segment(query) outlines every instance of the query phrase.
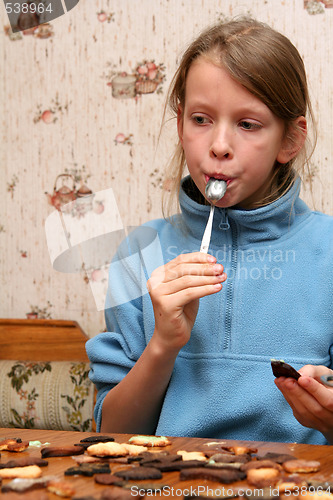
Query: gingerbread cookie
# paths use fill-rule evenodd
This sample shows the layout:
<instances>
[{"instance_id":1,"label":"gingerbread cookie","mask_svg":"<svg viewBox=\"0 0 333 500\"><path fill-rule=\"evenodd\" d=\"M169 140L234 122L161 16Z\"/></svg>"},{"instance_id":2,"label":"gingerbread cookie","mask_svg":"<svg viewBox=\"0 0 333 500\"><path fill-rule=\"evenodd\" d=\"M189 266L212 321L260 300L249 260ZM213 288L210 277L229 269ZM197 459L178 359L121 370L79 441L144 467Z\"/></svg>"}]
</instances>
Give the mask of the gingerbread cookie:
<instances>
[{"instance_id":1,"label":"gingerbread cookie","mask_svg":"<svg viewBox=\"0 0 333 500\"><path fill-rule=\"evenodd\" d=\"M0 451L23 452L22 451L26 450L29 446L29 441L23 441L19 438L10 438L0 441Z\"/></svg>"},{"instance_id":2,"label":"gingerbread cookie","mask_svg":"<svg viewBox=\"0 0 333 500\"><path fill-rule=\"evenodd\" d=\"M107 442L105 443L98 443L92 445L87 448L87 453L94 456L101 457L116 457L127 456L128 452L127 448L122 444L114 442Z\"/></svg>"},{"instance_id":3,"label":"gingerbread cookie","mask_svg":"<svg viewBox=\"0 0 333 500\"><path fill-rule=\"evenodd\" d=\"M223 446L221 447L224 452L230 452L236 455L251 455L257 453L257 449L258 448L245 446L236 445L234 446Z\"/></svg>"},{"instance_id":4,"label":"gingerbread cookie","mask_svg":"<svg viewBox=\"0 0 333 500\"><path fill-rule=\"evenodd\" d=\"M199 452L193 451L195 452L188 452L184 450L181 450L177 451L177 454L181 456L183 461L190 460L207 461L207 459L206 455L202 452L198 451Z\"/></svg>"},{"instance_id":5,"label":"gingerbread cookie","mask_svg":"<svg viewBox=\"0 0 333 500\"><path fill-rule=\"evenodd\" d=\"M17 467L0 469L0 478L4 479L23 478L32 478L32 479L40 477L42 475L42 471L40 467L36 465L30 465L32 466L21 467Z\"/></svg>"},{"instance_id":6,"label":"gingerbread cookie","mask_svg":"<svg viewBox=\"0 0 333 500\"><path fill-rule=\"evenodd\" d=\"M304 473L315 472L319 471L321 465L319 461L312 460L308 460L297 459L293 460L288 460L287 462L283 463L283 467L287 472L292 473Z\"/></svg>"},{"instance_id":7,"label":"gingerbread cookie","mask_svg":"<svg viewBox=\"0 0 333 500\"><path fill-rule=\"evenodd\" d=\"M63 481L56 480L52 480L48 482L47 489L50 493L53 493L61 497L71 497L75 494L75 490L71 484L67 482Z\"/></svg>"},{"instance_id":8,"label":"gingerbread cookie","mask_svg":"<svg viewBox=\"0 0 333 500\"><path fill-rule=\"evenodd\" d=\"M162 447L166 446L171 445L171 442L167 437L163 436L154 436L134 435L136 436L132 436L129 440L129 443L132 444L144 446L149 447Z\"/></svg>"},{"instance_id":9,"label":"gingerbread cookie","mask_svg":"<svg viewBox=\"0 0 333 500\"><path fill-rule=\"evenodd\" d=\"M282 471L282 466L276 462L270 460L264 459L262 460L257 460L248 462L242 465L241 469L244 471L247 471L251 469L270 468L274 468L280 471Z\"/></svg>"},{"instance_id":10,"label":"gingerbread cookie","mask_svg":"<svg viewBox=\"0 0 333 500\"><path fill-rule=\"evenodd\" d=\"M275 486L280 476L280 471L276 468L270 467L272 468L266 467L268 468L264 468L252 469L248 470L246 474L248 483L252 486L254 486L257 488L262 488L271 486Z\"/></svg>"}]
</instances>

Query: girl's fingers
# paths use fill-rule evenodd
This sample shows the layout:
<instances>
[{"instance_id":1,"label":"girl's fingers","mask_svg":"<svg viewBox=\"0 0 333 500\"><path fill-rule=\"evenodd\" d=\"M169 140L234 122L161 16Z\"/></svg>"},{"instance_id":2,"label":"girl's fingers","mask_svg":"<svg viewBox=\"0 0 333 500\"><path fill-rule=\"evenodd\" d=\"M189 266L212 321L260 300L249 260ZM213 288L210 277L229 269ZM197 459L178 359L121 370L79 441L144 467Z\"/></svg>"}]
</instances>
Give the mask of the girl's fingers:
<instances>
[{"instance_id":1,"label":"girl's fingers","mask_svg":"<svg viewBox=\"0 0 333 500\"><path fill-rule=\"evenodd\" d=\"M333 371L329 368L323 365L304 365L299 371L303 376L305 375L309 377L311 377L319 381L320 381L320 377L323 375L333 375Z\"/></svg>"},{"instance_id":2,"label":"girl's fingers","mask_svg":"<svg viewBox=\"0 0 333 500\"><path fill-rule=\"evenodd\" d=\"M313 378L303 376L305 377L300 377L299 381L299 385L310 395L323 407L327 409L328 411L333 412L333 387L327 387L322 384ZM332 416L333 419L333 413Z\"/></svg>"},{"instance_id":3,"label":"girl's fingers","mask_svg":"<svg viewBox=\"0 0 333 500\"><path fill-rule=\"evenodd\" d=\"M168 297L169 303L168 302L169 307L173 302L175 307L183 307L192 301L199 299L205 296L211 295L218 292L222 289L222 283L216 283L214 284L210 284L188 288L182 290L173 294Z\"/></svg>"},{"instance_id":4,"label":"girl's fingers","mask_svg":"<svg viewBox=\"0 0 333 500\"><path fill-rule=\"evenodd\" d=\"M165 267L164 272L164 281L167 282L171 280L176 279L183 276L189 275L193 275L202 276L200 275L212 276L221 275L224 269L221 264L207 264L188 263L184 264L180 264L176 266L169 267Z\"/></svg>"},{"instance_id":5,"label":"girl's fingers","mask_svg":"<svg viewBox=\"0 0 333 500\"><path fill-rule=\"evenodd\" d=\"M158 279L150 282L151 287L149 291L153 291L153 287L158 285L158 292L157 292L160 297L164 297L194 288L218 284L224 282L227 278L226 274L222 273L221 275L185 275L174 279L159 281Z\"/></svg>"},{"instance_id":6,"label":"girl's fingers","mask_svg":"<svg viewBox=\"0 0 333 500\"><path fill-rule=\"evenodd\" d=\"M333 392L312 378L304 376L299 378L298 382L292 379L283 379L285 378L276 379L276 384L283 394L286 400L292 408L294 415L302 425L315 428L322 432L327 430L328 423L332 422L333 416L332 410L333 406Z\"/></svg>"},{"instance_id":7,"label":"girl's fingers","mask_svg":"<svg viewBox=\"0 0 333 500\"><path fill-rule=\"evenodd\" d=\"M165 265L158 268L153 272L148 282L148 290L150 291L162 284L171 282L185 276L219 276L223 275L225 281L225 276L223 273L224 267L220 264L216 263L216 259L213 257L213 262L209 262L207 254L203 254L199 252L198 253L181 255L171 261Z\"/></svg>"},{"instance_id":8,"label":"girl's fingers","mask_svg":"<svg viewBox=\"0 0 333 500\"><path fill-rule=\"evenodd\" d=\"M185 269L189 266L193 266L193 269L198 268L199 270L201 266L205 265L207 269L212 268L217 264L216 258L210 255L198 252L194 253L184 254L179 255L174 259L170 261L159 269L163 269L170 271L174 269L180 269L184 268ZM221 266L221 264L218 265Z\"/></svg>"},{"instance_id":9,"label":"girl's fingers","mask_svg":"<svg viewBox=\"0 0 333 500\"><path fill-rule=\"evenodd\" d=\"M313 378L308 376L303 376L296 381L292 379L285 379L277 380L277 384L276 384L283 393L294 405L298 404L300 406L307 406L311 412L317 405L333 412L333 389L325 386Z\"/></svg>"},{"instance_id":10,"label":"girl's fingers","mask_svg":"<svg viewBox=\"0 0 333 500\"><path fill-rule=\"evenodd\" d=\"M173 265L177 265L180 263L187 263L191 262L196 263L214 263L218 260L215 257L209 254L206 254L202 252L195 252L191 253L186 253L178 255L178 256L170 261L169 264Z\"/></svg>"}]
</instances>

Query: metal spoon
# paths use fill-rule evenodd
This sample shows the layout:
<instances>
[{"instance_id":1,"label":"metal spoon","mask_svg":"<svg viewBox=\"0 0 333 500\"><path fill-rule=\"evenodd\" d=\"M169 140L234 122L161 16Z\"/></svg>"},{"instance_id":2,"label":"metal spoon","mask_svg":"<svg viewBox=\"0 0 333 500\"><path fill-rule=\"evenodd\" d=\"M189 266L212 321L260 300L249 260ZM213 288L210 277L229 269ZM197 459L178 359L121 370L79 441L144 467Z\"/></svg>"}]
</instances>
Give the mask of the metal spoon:
<instances>
[{"instance_id":1,"label":"metal spoon","mask_svg":"<svg viewBox=\"0 0 333 500\"><path fill-rule=\"evenodd\" d=\"M227 188L227 184L226 181L212 178L211 177L207 183L205 190L205 193L208 199L213 203L218 201L223 197L225 193Z\"/></svg>"},{"instance_id":2,"label":"metal spoon","mask_svg":"<svg viewBox=\"0 0 333 500\"><path fill-rule=\"evenodd\" d=\"M224 195L226 191L227 187L227 181L210 178L207 184L205 189L205 193L207 197L211 203L210 212L207 224L204 233L200 249L200 252L207 253L208 251L211 237L213 218L215 206L215 203L221 199Z\"/></svg>"}]
</instances>

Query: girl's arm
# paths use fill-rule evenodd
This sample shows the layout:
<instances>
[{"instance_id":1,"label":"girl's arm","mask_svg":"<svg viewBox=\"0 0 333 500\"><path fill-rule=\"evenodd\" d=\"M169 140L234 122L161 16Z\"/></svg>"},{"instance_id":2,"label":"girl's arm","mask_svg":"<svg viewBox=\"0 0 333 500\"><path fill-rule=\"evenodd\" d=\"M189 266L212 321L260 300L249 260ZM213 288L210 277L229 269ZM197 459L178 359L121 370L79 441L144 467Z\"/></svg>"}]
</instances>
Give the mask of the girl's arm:
<instances>
[{"instance_id":1,"label":"girl's arm","mask_svg":"<svg viewBox=\"0 0 333 500\"><path fill-rule=\"evenodd\" d=\"M138 434L153 434L157 425L164 397L172 372L176 355L167 357L159 348L152 339L147 346L143 353L134 366L128 373L106 396L103 403L102 412L101 432L135 433Z\"/></svg>"},{"instance_id":2,"label":"girl's arm","mask_svg":"<svg viewBox=\"0 0 333 500\"><path fill-rule=\"evenodd\" d=\"M226 276L223 272L223 266L216 263L216 259L211 256L198 252L179 256L167 264L155 270L148 281L147 286L153 305L155 321L155 328L152 338L136 363L124 378L112 389L108 393L103 401L101 432L134 433L151 434L155 432L164 398L178 352L189 340L199 306L199 298L221 291Z\"/></svg>"},{"instance_id":3,"label":"girl's arm","mask_svg":"<svg viewBox=\"0 0 333 500\"><path fill-rule=\"evenodd\" d=\"M333 374L332 370L324 366L306 365L299 370L302 375L297 381L293 379L281 377L274 380L280 390L291 407L295 417L303 426L316 429L322 433L330 444L333 444L333 388L325 386L320 382L320 376Z\"/></svg>"}]
</instances>

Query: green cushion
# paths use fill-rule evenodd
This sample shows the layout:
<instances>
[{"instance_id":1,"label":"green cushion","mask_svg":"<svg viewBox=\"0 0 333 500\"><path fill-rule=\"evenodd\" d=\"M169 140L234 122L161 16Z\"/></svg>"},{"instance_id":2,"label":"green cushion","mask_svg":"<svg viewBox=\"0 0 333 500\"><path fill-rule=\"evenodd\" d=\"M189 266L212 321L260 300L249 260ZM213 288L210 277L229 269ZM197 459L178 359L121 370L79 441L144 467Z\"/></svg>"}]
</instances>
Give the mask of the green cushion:
<instances>
[{"instance_id":1,"label":"green cushion","mask_svg":"<svg viewBox=\"0 0 333 500\"><path fill-rule=\"evenodd\" d=\"M48 362L40 362L0 360L0 427L29 428L76 431L91 431L92 426L94 387L88 377L89 363L56 361Z\"/></svg>"}]
</instances>

